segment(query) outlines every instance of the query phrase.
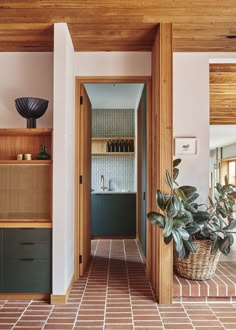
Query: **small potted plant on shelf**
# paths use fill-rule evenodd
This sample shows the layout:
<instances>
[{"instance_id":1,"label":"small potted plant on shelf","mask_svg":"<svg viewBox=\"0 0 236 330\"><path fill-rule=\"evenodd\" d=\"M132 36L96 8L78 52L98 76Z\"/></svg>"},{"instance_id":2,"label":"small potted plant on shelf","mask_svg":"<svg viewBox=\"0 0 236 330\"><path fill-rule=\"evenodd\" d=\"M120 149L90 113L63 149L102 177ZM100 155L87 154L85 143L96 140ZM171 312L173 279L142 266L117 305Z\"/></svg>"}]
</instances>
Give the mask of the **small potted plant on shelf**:
<instances>
[{"instance_id":1,"label":"small potted plant on shelf","mask_svg":"<svg viewBox=\"0 0 236 330\"><path fill-rule=\"evenodd\" d=\"M166 182L171 189L171 194L164 194L158 189L156 193L156 200L159 212L152 211L147 214L148 219L152 224L161 228L164 241L168 245L173 239L174 247L174 266L177 273L182 276L190 279L203 280L210 278L214 275L219 259L221 253L228 256L234 241L233 231L236 227L236 220L233 216L233 206L235 202L230 195L230 191L227 184L223 186L218 182L216 188L217 194L214 201L209 197L209 206L195 202L199 196L195 187L187 185L181 186L176 182L179 172L178 166L182 159L176 159L173 163L173 178L167 170L166 173Z\"/></svg>"}]
</instances>

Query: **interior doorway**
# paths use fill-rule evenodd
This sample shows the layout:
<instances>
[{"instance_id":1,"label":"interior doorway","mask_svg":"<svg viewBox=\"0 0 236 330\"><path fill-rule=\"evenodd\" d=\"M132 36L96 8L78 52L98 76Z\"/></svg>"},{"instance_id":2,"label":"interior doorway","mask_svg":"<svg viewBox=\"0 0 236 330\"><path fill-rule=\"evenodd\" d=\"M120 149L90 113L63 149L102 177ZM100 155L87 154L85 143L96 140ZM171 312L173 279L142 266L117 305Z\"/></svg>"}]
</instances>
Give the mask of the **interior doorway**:
<instances>
[{"instance_id":1,"label":"interior doorway","mask_svg":"<svg viewBox=\"0 0 236 330\"><path fill-rule=\"evenodd\" d=\"M131 189L128 186L124 187L118 185L115 187L114 182L104 181L104 174L100 172L98 180L103 178L103 188L107 187L106 197L112 198L117 198L113 192L120 193L116 202L121 203L123 199L128 208L130 201L127 205L127 196L132 195L130 191L124 191L133 189L135 193L135 212L136 214L134 228L134 237L141 243L144 254L146 250L146 211L145 207L146 185L146 159L142 159L146 156L146 148L144 148L146 141L146 127L145 114L150 103L150 78L140 78L95 78L77 79L76 85L77 105L76 132L77 145L76 150L76 157L78 166L77 171L76 198L78 202L76 206L75 229L75 274L77 278L84 273L88 261L90 257L91 235L91 216L89 212L91 205L91 201L95 196L91 189L97 190L95 183L91 184L87 178L91 175L91 158L89 160L88 150L91 157L91 149L92 134L91 129L92 125L91 120L91 112L92 107L89 99L94 97L91 94L91 88L97 85L101 87L102 84L109 84L115 89L118 84L137 84L141 85L139 99L136 106L137 115L136 122L136 137L129 141L129 154L125 155L129 157L136 155L133 161L136 181ZM102 148L102 152L107 152L108 143L108 139L100 140L98 138L96 148ZM118 148L125 147L125 139L115 139ZM98 192L97 197L104 199L104 192ZM90 130L88 127L88 121L90 121ZM94 148L94 141L93 140L92 149ZM128 193L125 198L124 193ZM103 158L104 154L99 156ZM137 150L133 149L138 146ZM107 155L110 157L115 155ZM109 142L112 142L109 138ZM117 189L121 191L115 191Z\"/></svg>"}]
</instances>

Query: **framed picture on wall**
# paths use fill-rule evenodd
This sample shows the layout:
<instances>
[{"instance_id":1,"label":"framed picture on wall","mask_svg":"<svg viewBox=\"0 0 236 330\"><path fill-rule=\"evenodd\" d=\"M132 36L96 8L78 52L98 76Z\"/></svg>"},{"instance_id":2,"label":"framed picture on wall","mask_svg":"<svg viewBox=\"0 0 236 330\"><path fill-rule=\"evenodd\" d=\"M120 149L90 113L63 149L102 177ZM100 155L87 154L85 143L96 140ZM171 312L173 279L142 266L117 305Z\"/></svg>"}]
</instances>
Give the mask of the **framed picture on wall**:
<instances>
[{"instance_id":1,"label":"framed picture on wall","mask_svg":"<svg viewBox=\"0 0 236 330\"><path fill-rule=\"evenodd\" d=\"M193 137L176 137L175 140L175 156L184 155L196 155L197 153L197 138Z\"/></svg>"}]
</instances>

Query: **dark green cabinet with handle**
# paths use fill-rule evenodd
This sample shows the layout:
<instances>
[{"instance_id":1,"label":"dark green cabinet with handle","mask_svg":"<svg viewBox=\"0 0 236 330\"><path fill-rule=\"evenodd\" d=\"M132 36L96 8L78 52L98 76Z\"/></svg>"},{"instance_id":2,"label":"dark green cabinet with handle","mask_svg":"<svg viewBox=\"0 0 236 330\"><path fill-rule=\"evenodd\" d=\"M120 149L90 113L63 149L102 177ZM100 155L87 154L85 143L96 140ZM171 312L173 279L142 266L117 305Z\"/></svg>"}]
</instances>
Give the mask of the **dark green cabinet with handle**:
<instances>
[{"instance_id":1,"label":"dark green cabinet with handle","mask_svg":"<svg viewBox=\"0 0 236 330\"><path fill-rule=\"evenodd\" d=\"M0 261L2 262L1 273L1 292L8 293L51 293L51 229L43 228L5 228L0 230L2 235L0 241L1 245L0 254Z\"/></svg>"},{"instance_id":2,"label":"dark green cabinet with handle","mask_svg":"<svg viewBox=\"0 0 236 330\"><path fill-rule=\"evenodd\" d=\"M136 193L117 193L92 193L92 236L136 236Z\"/></svg>"},{"instance_id":3,"label":"dark green cabinet with handle","mask_svg":"<svg viewBox=\"0 0 236 330\"><path fill-rule=\"evenodd\" d=\"M2 288L3 280L2 282L3 276L3 256L2 258L3 252L3 229L0 229L0 292L2 292Z\"/></svg>"}]
</instances>

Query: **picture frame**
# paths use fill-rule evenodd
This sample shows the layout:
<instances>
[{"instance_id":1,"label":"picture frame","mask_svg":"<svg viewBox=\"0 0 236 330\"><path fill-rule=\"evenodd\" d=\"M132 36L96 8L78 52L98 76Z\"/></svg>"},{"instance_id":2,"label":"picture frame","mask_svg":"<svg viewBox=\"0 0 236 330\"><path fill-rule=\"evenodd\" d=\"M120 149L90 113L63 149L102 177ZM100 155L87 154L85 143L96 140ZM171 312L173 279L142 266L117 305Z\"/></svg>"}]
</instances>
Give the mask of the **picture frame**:
<instances>
[{"instance_id":1,"label":"picture frame","mask_svg":"<svg viewBox=\"0 0 236 330\"><path fill-rule=\"evenodd\" d=\"M197 155L197 138L195 137L176 137L175 140L175 156L184 155Z\"/></svg>"}]
</instances>

